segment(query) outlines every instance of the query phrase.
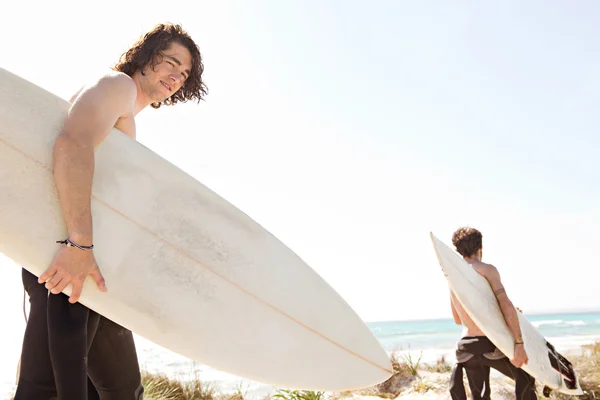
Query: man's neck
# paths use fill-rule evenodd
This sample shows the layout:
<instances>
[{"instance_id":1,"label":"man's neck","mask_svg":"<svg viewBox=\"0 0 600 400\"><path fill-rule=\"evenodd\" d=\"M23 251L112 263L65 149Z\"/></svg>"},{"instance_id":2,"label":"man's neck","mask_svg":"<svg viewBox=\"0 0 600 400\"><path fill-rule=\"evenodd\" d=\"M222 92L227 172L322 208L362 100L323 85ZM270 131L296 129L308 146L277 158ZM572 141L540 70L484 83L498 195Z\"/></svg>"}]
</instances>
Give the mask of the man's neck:
<instances>
[{"instance_id":1,"label":"man's neck","mask_svg":"<svg viewBox=\"0 0 600 400\"><path fill-rule=\"evenodd\" d=\"M463 258L466 259L464 260L471 264L481 262L481 258L477 256L472 256L471 257L467 257Z\"/></svg>"},{"instance_id":2,"label":"man's neck","mask_svg":"<svg viewBox=\"0 0 600 400\"><path fill-rule=\"evenodd\" d=\"M140 80L140 76L139 71L133 74L132 79L135 83L137 88L137 92L136 99L134 105L134 117L145 108L151 104L152 102L144 92L141 87Z\"/></svg>"}]
</instances>

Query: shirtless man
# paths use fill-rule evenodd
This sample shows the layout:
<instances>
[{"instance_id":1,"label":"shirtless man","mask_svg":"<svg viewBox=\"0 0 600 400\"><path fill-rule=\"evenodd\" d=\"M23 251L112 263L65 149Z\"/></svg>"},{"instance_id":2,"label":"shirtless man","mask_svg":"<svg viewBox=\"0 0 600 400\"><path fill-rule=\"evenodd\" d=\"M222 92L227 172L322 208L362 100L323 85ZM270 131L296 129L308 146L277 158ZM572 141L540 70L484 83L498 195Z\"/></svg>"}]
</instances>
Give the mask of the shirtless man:
<instances>
[{"instance_id":1,"label":"shirtless man","mask_svg":"<svg viewBox=\"0 0 600 400\"><path fill-rule=\"evenodd\" d=\"M15 400L46 400L51 399L72 400L98 399L139 400L144 395L133 337L131 332L78 303L84 280L91 275L101 292L109 290L94 257L91 206L91 191L94 168L94 150L114 127L135 140L136 136L134 117L149 105L154 108L194 99L200 101L207 92L202 80L203 66L199 49L189 35L178 25L159 24L143 36L124 54L112 71L79 90L71 99L71 106L54 146L54 176L68 237L56 240L62 243L46 271L38 278L23 269L23 284L30 297L31 309L24 337L19 378ZM71 297L61 293L69 284L73 286Z\"/></svg>"},{"instance_id":2,"label":"shirtless man","mask_svg":"<svg viewBox=\"0 0 600 400\"><path fill-rule=\"evenodd\" d=\"M490 367L515 380L515 392L517 400L537 400L535 389L535 380L521 368L528 360L521 334L517 313L502 284L498 270L493 265L482 263L482 234L474 228L465 227L457 230L453 235L452 241L456 249L471 266L481 275L487 279L496 297L506 323L514 339L514 356L510 361L485 335L468 315L458 301L453 292L450 293L452 311L455 322L463 327L463 336L458 343L456 353L457 363L453 368L450 386L450 392L453 400L466 400L466 394L464 388L462 370L466 371L473 400L490 399L489 377Z\"/></svg>"}]
</instances>

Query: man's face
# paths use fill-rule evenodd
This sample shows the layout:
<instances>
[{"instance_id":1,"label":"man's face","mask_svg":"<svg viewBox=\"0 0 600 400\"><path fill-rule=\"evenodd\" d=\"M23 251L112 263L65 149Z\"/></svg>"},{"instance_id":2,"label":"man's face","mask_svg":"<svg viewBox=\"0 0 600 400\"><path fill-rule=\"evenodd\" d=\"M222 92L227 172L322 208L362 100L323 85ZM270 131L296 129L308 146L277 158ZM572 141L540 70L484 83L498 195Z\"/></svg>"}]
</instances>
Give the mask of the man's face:
<instances>
[{"instance_id":1,"label":"man's face","mask_svg":"<svg viewBox=\"0 0 600 400\"><path fill-rule=\"evenodd\" d=\"M149 95L153 101L160 102L170 97L182 87L190 73L192 66L192 58L190 53L187 48L176 42L172 42L168 48L162 52L162 60L152 68L148 67L144 69L146 87L145 90Z\"/></svg>"}]
</instances>

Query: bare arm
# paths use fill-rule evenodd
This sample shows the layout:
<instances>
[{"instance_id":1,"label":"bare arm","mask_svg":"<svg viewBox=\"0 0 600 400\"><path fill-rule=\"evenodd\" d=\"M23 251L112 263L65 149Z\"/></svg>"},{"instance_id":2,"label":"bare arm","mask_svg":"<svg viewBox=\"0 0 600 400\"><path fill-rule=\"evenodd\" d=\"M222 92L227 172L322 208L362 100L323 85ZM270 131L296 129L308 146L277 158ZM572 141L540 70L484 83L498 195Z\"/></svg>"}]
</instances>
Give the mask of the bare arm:
<instances>
[{"instance_id":1,"label":"bare arm","mask_svg":"<svg viewBox=\"0 0 600 400\"><path fill-rule=\"evenodd\" d=\"M96 84L81 91L74 100L54 147L54 178L69 238L79 245L86 246L93 244L93 235L91 209L91 192L94 169L94 147L102 141L121 116L131 115L136 94L136 84L126 75L111 75L100 79ZM46 282L46 287L54 294L61 293L71 282L73 286L69 301L73 303L78 301L84 280L91 275L101 290L106 290L103 278L92 252L64 246L58 251L49 267L37 280L41 283Z\"/></svg>"},{"instance_id":2,"label":"bare arm","mask_svg":"<svg viewBox=\"0 0 600 400\"><path fill-rule=\"evenodd\" d=\"M54 175L61 206L70 239L81 245L91 245L93 241L91 210L90 204L92 181L94 170L94 147L101 142L115 124L119 117L131 112L135 98L135 84L127 76L112 76L103 78L93 87L82 90L76 97L54 146Z\"/></svg>"},{"instance_id":3,"label":"bare arm","mask_svg":"<svg viewBox=\"0 0 600 400\"><path fill-rule=\"evenodd\" d=\"M500 274L496 268L490 265L481 270L482 274L488 281L496 297L506 323L512 335L515 340L522 338L522 335L516 310L512 302L507 295L500 278Z\"/></svg>"},{"instance_id":4,"label":"bare arm","mask_svg":"<svg viewBox=\"0 0 600 400\"><path fill-rule=\"evenodd\" d=\"M500 279L499 271L493 266L489 265L480 269L479 272L488 280L495 295L507 325L515 341L514 346L514 353L511 360L512 364L519 368L528 363L528 356L524 346L519 322L517 312L513 304L507 295Z\"/></svg>"}]
</instances>

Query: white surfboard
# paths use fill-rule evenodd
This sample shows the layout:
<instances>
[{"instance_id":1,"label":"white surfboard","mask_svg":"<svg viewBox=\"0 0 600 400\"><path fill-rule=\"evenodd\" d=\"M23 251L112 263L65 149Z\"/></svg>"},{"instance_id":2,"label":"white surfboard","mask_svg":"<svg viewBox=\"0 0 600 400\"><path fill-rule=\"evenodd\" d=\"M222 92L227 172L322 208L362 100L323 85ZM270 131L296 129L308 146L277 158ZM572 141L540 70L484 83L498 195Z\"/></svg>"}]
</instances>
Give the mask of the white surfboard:
<instances>
[{"instance_id":1,"label":"white surfboard","mask_svg":"<svg viewBox=\"0 0 600 400\"><path fill-rule=\"evenodd\" d=\"M138 334L170 350L220 370L253 380L281 387L320 390L346 390L370 386L386 379L393 373L389 358L370 330L341 297L316 273L287 247L253 220L192 177L115 128L97 148L92 201L96 258L107 283L108 293L100 292L90 277L85 283L80 302ZM37 276L46 269L66 233L51 172L53 144L68 109L67 101L5 70L0 70L0 251Z\"/></svg>"},{"instance_id":2,"label":"white surfboard","mask_svg":"<svg viewBox=\"0 0 600 400\"><path fill-rule=\"evenodd\" d=\"M438 260L450 287L465 310L477 325L485 334L508 358L512 358L514 351L514 340L505 322L499 305L487 280L482 276L456 252L451 249L431 233L431 238ZM583 394L577 377L570 362L559 353L527 319L523 314L517 311L522 334L529 361L522 368L539 382L552 389L571 395L579 395Z\"/></svg>"}]
</instances>

